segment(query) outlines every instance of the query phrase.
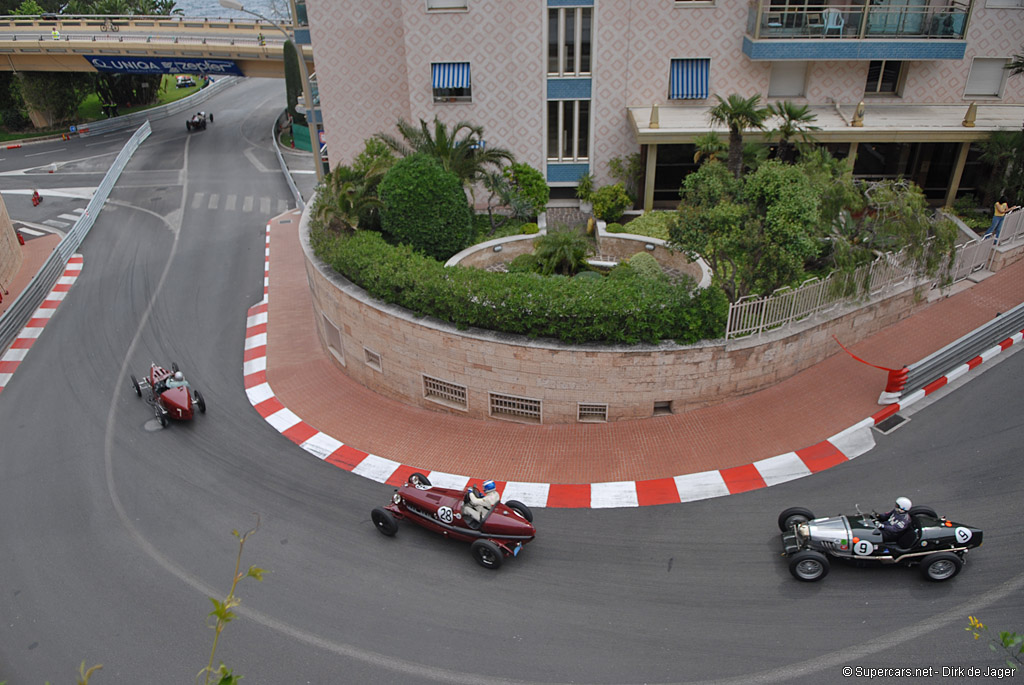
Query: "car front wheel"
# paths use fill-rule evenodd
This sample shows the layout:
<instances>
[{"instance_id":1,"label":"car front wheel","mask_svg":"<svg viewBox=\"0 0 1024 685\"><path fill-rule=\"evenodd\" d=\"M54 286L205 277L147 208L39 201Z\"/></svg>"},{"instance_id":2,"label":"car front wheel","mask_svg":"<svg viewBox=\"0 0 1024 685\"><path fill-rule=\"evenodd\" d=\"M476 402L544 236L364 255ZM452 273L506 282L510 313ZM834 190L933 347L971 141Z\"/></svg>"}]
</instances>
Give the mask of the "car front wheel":
<instances>
[{"instance_id":1,"label":"car front wheel","mask_svg":"<svg viewBox=\"0 0 1024 685\"><path fill-rule=\"evenodd\" d=\"M941 552L926 557L922 564L922 571L925 577L930 580L936 582L944 581L954 577L959 573L963 565L961 558L956 554L949 552Z\"/></svg>"},{"instance_id":2,"label":"car front wheel","mask_svg":"<svg viewBox=\"0 0 1024 685\"><path fill-rule=\"evenodd\" d=\"M502 565L504 558L500 549L494 542L484 539L478 539L473 542L471 546L471 553L476 561L482 566L493 570L498 568Z\"/></svg>"},{"instance_id":3,"label":"car front wheel","mask_svg":"<svg viewBox=\"0 0 1024 685\"><path fill-rule=\"evenodd\" d=\"M517 513L529 522L533 523L533 515L528 506L516 500L509 500L505 505Z\"/></svg>"},{"instance_id":4,"label":"car front wheel","mask_svg":"<svg viewBox=\"0 0 1024 685\"><path fill-rule=\"evenodd\" d=\"M383 508L379 507L373 509L371 513L371 518L378 531L384 535L390 537L395 535L398 530L398 524L391 512Z\"/></svg>"},{"instance_id":5,"label":"car front wheel","mask_svg":"<svg viewBox=\"0 0 1024 685\"><path fill-rule=\"evenodd\" d=\"M792 507L781 512L778 518L778 524L780 531L785 532L789 531L794 524L810 521L815 518L814 514L808 509L800 507Z\"/></svg>"},{"instance_id":6,"label":"car front wheel","mask_svg":"<svg viewBox=\"0 0 1024 685\"><path fill-rule=\"evenodd\" d=\"M421 485L427 487L432 486L429 480L423 473L415 472L410 475L407 482L415 486L416 485Z\"/></svg>"},{"instance_id":7,"label":"car front wheel","mask_svg":"<svg viewBox=\"0 0 1024 685\"><path fill-rule=\"evenodd\" d=\"M938 518L935 510L927 506L920 505L918 506L912 506L908 513L911 516L925 515L934 518Z\"/></svg>"},{"instance_id":8,"label":"car front wheel","mask_svg":"<svg viewBox=\"0 0 1024 685\"><path fill-rule=\"evenodd\" d=\"M141 387L138 380L134 375L130 375L131 384L134 390L139 397L143 396L142 395Z\"/></svg>"},{"instance_id":9,"label":"car front wheel","mask_svg":"<svg viewBox=\"0 0 1024 685\"><path fill-rule=\"evenodd\" d=\"M807 582L813 582L824 578L830 570L830 564L825 555L813 550L802 550L790 557L789 568L792 575L799 580Z\"/></svg>"},{"instance_id":10,"label":"car front wheel","mask_svg":"<svg viewBox=\"0 0 1024 685\"><path fill-rule=\"evenodd\" d=\"M197 406L200 412L201 413L205 414L206 410L206 406L205 399L199 390L194 390L194 399Z\"/></svg>"}]
</instances>

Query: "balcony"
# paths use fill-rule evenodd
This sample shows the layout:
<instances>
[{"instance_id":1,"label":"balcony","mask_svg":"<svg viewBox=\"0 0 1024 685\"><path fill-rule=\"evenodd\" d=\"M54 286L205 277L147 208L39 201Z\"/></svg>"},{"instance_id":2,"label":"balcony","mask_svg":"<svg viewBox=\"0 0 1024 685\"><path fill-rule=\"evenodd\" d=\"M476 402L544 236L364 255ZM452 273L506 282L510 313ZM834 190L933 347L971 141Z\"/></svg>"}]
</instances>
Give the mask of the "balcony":
<instances>
[{"instance_id":1,"label":"balcony","mask_svg":"<svg viewBox=\"0 0 1024 685\"><path fill-rule=\"evenodd\" d=\"M747 34L744 38L744 53L755 60L868 60L891 59L909 60L962 59L966 48L965 36L973 0L889 0L882 5L864 1L848 4L811 3L799 0L751 0L748 15Z\"/></svg>"}]
</instances>

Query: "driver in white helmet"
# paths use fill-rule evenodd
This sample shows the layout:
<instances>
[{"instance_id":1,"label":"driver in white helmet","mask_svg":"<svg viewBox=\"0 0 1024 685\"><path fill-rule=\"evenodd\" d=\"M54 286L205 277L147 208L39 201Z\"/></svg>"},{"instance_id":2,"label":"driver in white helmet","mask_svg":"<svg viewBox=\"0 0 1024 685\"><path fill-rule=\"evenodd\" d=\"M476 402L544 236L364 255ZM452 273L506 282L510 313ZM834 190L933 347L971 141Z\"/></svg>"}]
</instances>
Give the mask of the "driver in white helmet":
<instances>
[{"instance_id":1,"label":"driver in white helmet","mask_svg":"<svg viewBox=\"0 0 1024 685\"><path fill-rule=\"evenodd\" d=\"M906 497L898 497L895 501L895 507L890 511L879 515L878 519L882 532L884 541L893 541L898 539L911 525L911 518L909 512L912 506L911 500Z\"/></svg>"},{"instance_id":2,"label":"driver in white helmet","mask_svg":"<svg viewBox=\"0 0 1024 685\"><path fill-rule=\"evenodd\" d=\"M188 387L188 381L184 377L182 371L176 371L171 378L167 378L166 384L167 388L183 387L182 386Z\"/></svg>"}]
</instances>

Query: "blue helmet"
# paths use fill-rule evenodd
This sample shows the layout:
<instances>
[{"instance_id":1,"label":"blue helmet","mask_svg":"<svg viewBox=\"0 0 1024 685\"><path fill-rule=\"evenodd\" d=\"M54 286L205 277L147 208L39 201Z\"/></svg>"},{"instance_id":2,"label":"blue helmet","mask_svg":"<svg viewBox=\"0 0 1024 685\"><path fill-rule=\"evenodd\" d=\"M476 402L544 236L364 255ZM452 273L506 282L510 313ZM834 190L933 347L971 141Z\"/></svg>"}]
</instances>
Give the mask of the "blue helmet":
<instances>
[{"instance_id":1,"label":"blue helmet","mask_svg":"<svg viewBox=\"0 0 1024 685\"><path fill-rule=\"evenodd\" d=\"M483 483L483 491L486 493L496 490L496 483L492 480L488 480Z\"/></svg>"}]
</instances>

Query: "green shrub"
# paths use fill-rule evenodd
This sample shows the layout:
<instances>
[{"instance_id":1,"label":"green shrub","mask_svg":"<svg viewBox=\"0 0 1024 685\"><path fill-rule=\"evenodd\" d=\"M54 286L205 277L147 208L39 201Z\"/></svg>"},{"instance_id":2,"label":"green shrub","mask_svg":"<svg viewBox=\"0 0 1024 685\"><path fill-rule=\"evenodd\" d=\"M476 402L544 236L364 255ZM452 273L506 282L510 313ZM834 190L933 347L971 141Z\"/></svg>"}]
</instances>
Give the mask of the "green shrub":
<instances>
[{"instance_id":1,"label":"green shrub","mask_svg":"<svg viewBox=\"0 0 1024 685\"><path fill-rule=\"evenodd\" d=\"M508 273L539 273L539 268L536 256L532 253L526 253L516 257L508 264Z\"/></svg>"},{"instance_id":2,"label":"green shrub","mask_svg":"<svg viewBox=\"0 0 1024 685\"><path fill-rule=\"evenodd\" d=\"M536 223L526 223L521 226L520 234L535 234L539 233L539 225Z\"/></svg>"},{"instance_id":3,"label":"green shrub","mask_svg":"<svg viewBox=\"0 0 1024 685\"><path fill-rule=\"evenodd\" d=\"M472 215L461 183L455 175L444 170L436 160L423 154L415 154L399 160L391 167L378 187L378 195L383 205L381 212L381 229L396 242L408 245L443 262L468 245L472 234Z\"/></svg>"},{"instance_id":4,"label":"green shrub","mask_svg":"<svg viewBox=\"0 0 1024 685\"><path fill-rule=\"evenodd\" d=\"M588 173L579 177L576 190L576 197L582 201L587 202L591 200L593 193L593 175Z\"/></svg>"},{"instance_id":5,"label":"green shrub","mask_svg":"<svg viewBox=\"0 0 1024 685\"><path fill-rule=\"evenodd\" d=\"M626 209L632 205L632 200L621 184L617 184L602 187L596 191L591 196L594 214L598 219L608 222L616 222L621 218Z\"/></svg>"},{"instance_id":6,"label":"green shrub","mask_svg":"<svg viewBox=\"0 0 1024 685\"><path fill-rule=\"evenodd\" d=\"M638 276L645 278L659 280L667 280L667 276L663 271L660 265L651 254L644 252L634 254L630 257L628 262Z\"/></svg>"},{"instance_id":7,"label":"green shrub","mask_svg":"<svg viewBox=\"0 0 1024 685\"><path fill-rule=\"evenodd\" d=\"M617 223L613 222L614 223L607 223L605 227L605 231L609 233L618 233L625 232L625 229L622 224Z\"/></svg>"},{"instance_id":8,"label":"green shrub","mask_svg":"<svg viewBox=\"0 0 1024 685\"><path fill-rule=\"evenodd\" d=\"M685 344L722 336L728 303L721 289L711 288L691 292L668 283L639 278L545 278L526 273L496 273L459 266L448 268L405 245L391 246L376 232L359 231L347 236L318 230L310 234L315 254L366 291L370 296L408 309L417 315L431 316L461 328L474 327L520 335L556 338L568 343L598 342L631 344L669 339Z\"/></svg>"},{"instance_id":9,"label":"green shrub","mask_svg":"<svg viewBox=\"0 0 1024 685\"><path fill-rule=\"evenodd\" d=\"M540 237L534 241L534 253L537 259L540 273L544 275L560 274L565 275L572 275L584 268L586 264L586 258L590 248L590 244L585 237L572 230L557 230Z\"/></svg>"},{"instance_id":10,"label":"green shrub","mask_svg":"<svg viewBox=\"0 0 1024 685\"><path fill-rule=\"evenodd\" d=\"M533 215L539 214L544 211L550 199L550 190L541 172L526 163L513 163L504 170L505 175L514 191L521 197L528 201L533 208Z\"/></svg>"},{"instance_id":11,"label":"green shrub","mask_svg":"<svg viewBox=\"0 0 1024 685\"><path fill-rule=\"evenodd\" d=\"M630 221L622 227L622 232L641 235L668 241L670 237L670 227L675 222L676 212L652 211Z\"/></svg>"},{"instance_id":12,"label":"green shrub","mask_svg":"<svg viewBox=\"0 0 1024 685\"><path fill-rule=\"evenodd\" d=\"M602 274L596 271L590 270L585 270L575 274L574 278L581 279L594 279L599 280L603 279Z\"/></svg>"},{"instance_id":13,"label":"green shrub","mask_svg":"<svg viewBox=\"0 0 1024 685\"><path fill-rule=\"evenodd\" d=\"M629 263L630 262L621 262L609 271L608 278L614 280L623 280L635 278L637 277L637 273Z\"/></svg>"}]
</instances>

